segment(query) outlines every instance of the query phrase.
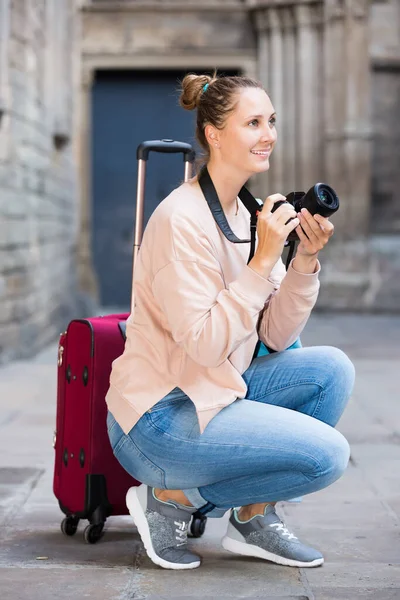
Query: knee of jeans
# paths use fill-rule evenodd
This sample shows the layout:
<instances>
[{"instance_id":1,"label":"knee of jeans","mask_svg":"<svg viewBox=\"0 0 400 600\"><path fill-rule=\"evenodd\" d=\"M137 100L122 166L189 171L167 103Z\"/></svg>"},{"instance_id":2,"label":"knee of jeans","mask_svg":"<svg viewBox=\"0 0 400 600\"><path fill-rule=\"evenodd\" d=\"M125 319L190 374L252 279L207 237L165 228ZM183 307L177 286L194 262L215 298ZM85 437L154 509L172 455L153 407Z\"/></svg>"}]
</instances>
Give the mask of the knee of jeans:
<instances>
[{"instance_id":1,"label":"knee of jeans","mask_svg":"<svg viewBox=\"0 0 400 600\"><path fill-rule=\"evenodd\" d=\"M329 382L334 384L336 388L340 385L344 397L349 398L353 390L355 378L355 369L353 363L343 351L335 347L324 347L324 356L328 367L327 374Z\"/></svg>"},{"instance_id":2,"label":"knee of jeans","mask_svg":"<svg viewBox=\"0 0 400 600\"><path fill-rule=\"evenodd\" d=\"M321 449L318 455L318 460L320 467L319 477L320 476L328 477L330 483L334 482L342 476L346 469L350 458L350 447L348 442L344 436L334 428L331 428L329 438L324 448Z\"/></svg>"}]
</instances>

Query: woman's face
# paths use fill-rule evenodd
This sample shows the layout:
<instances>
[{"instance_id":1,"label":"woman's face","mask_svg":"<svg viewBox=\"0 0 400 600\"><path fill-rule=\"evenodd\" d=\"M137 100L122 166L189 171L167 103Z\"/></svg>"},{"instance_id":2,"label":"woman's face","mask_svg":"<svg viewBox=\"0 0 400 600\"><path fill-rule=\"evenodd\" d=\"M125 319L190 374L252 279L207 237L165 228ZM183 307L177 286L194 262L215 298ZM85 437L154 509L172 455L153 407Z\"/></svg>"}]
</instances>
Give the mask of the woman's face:
<instances>
[{"instance_id":1,"label":"woman's face","mask_svg":"<svg viewBox=\"0 0 400 600\"><path fill-rule=\"evenodd\" d=\"M217 137L218 153L223 162L229 164L233 167L251 174L263 172L269 169L269 159L277 139L277 134L275 126L275 112L271 102L264 90L257 88L247 88L239 90L238 101L234 111L226 119L224 127L220 130L214 130ZM212 139L210 140L212 151L213 147Z\"/></svg>"}]
</instances>

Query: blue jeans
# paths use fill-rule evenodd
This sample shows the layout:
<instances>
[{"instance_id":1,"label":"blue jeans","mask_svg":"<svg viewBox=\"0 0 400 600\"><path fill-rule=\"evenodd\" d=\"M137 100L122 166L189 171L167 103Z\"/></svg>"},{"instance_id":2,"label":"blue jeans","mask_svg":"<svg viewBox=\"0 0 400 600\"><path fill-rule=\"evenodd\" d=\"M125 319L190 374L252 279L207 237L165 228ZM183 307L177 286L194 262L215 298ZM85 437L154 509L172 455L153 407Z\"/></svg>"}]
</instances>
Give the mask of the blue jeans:
<instances>
[{"instance_id":1,"label":"blue jeans","mask_svg":"<svg viewBox=\"0 0 400 600\"><path fill-rule=\"evenodd\" d=\"M248 387L247 399L238 399L217 414L200 435L196 412L193 403L178 387L146 412L126 436L112 415L108 413L107 423L110 441L115 455L124 468L135 478L152 487L182 490L192 505L198 508L207 506L208 517L221 517L229 508L270 501L287 500L323 489L339 478L346 468L350 452L348 442L334 427L341 416L352 392L355 374L353 364L342 351L333 347L322 346L295 349L255 358L243 376Z\"/></svg>"}]
</instances>

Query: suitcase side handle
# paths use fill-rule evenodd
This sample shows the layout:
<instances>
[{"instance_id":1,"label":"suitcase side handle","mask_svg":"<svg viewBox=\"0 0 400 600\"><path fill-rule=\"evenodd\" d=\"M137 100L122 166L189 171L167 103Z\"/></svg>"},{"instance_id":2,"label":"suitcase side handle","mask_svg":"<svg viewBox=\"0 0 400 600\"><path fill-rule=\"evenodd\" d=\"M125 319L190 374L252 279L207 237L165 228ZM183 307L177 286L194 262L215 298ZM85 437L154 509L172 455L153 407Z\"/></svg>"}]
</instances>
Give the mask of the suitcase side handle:
<instances>
[{"instance_id":1,"label":"suitcase side handle","mask_svg":"<svg viewBox=\"0 0 400 600\"><path fill-rule=\"evenodd\" d=\"M156 140L146 141L140 144L137 149L137 159L148 161L149 152L152 151L163 153L183 153L184 162L188 162L193 163L195 159L195 153L191 145L185 142L175 141L171 139L164 139L160 140Z\"/></svg>"}]
</instances>

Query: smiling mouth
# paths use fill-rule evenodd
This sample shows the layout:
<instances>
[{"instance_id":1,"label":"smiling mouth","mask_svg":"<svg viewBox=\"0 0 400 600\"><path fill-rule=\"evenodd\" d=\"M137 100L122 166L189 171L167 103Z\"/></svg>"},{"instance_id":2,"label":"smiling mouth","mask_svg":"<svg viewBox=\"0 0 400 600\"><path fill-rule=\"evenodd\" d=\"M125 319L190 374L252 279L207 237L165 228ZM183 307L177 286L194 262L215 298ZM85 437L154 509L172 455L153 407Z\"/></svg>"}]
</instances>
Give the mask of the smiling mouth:
<instances>
[{"instance_id":1,"label":"smiling mouth","mask_svg":"<svg viewBox=\"0 0 400 600\"><path fill-rule=\"evenodd\" d=\"M251 153L260 156L268 156L270 154L271 150L263 150L261 151L251 150Z\"/></svg>"}]
</instances>

